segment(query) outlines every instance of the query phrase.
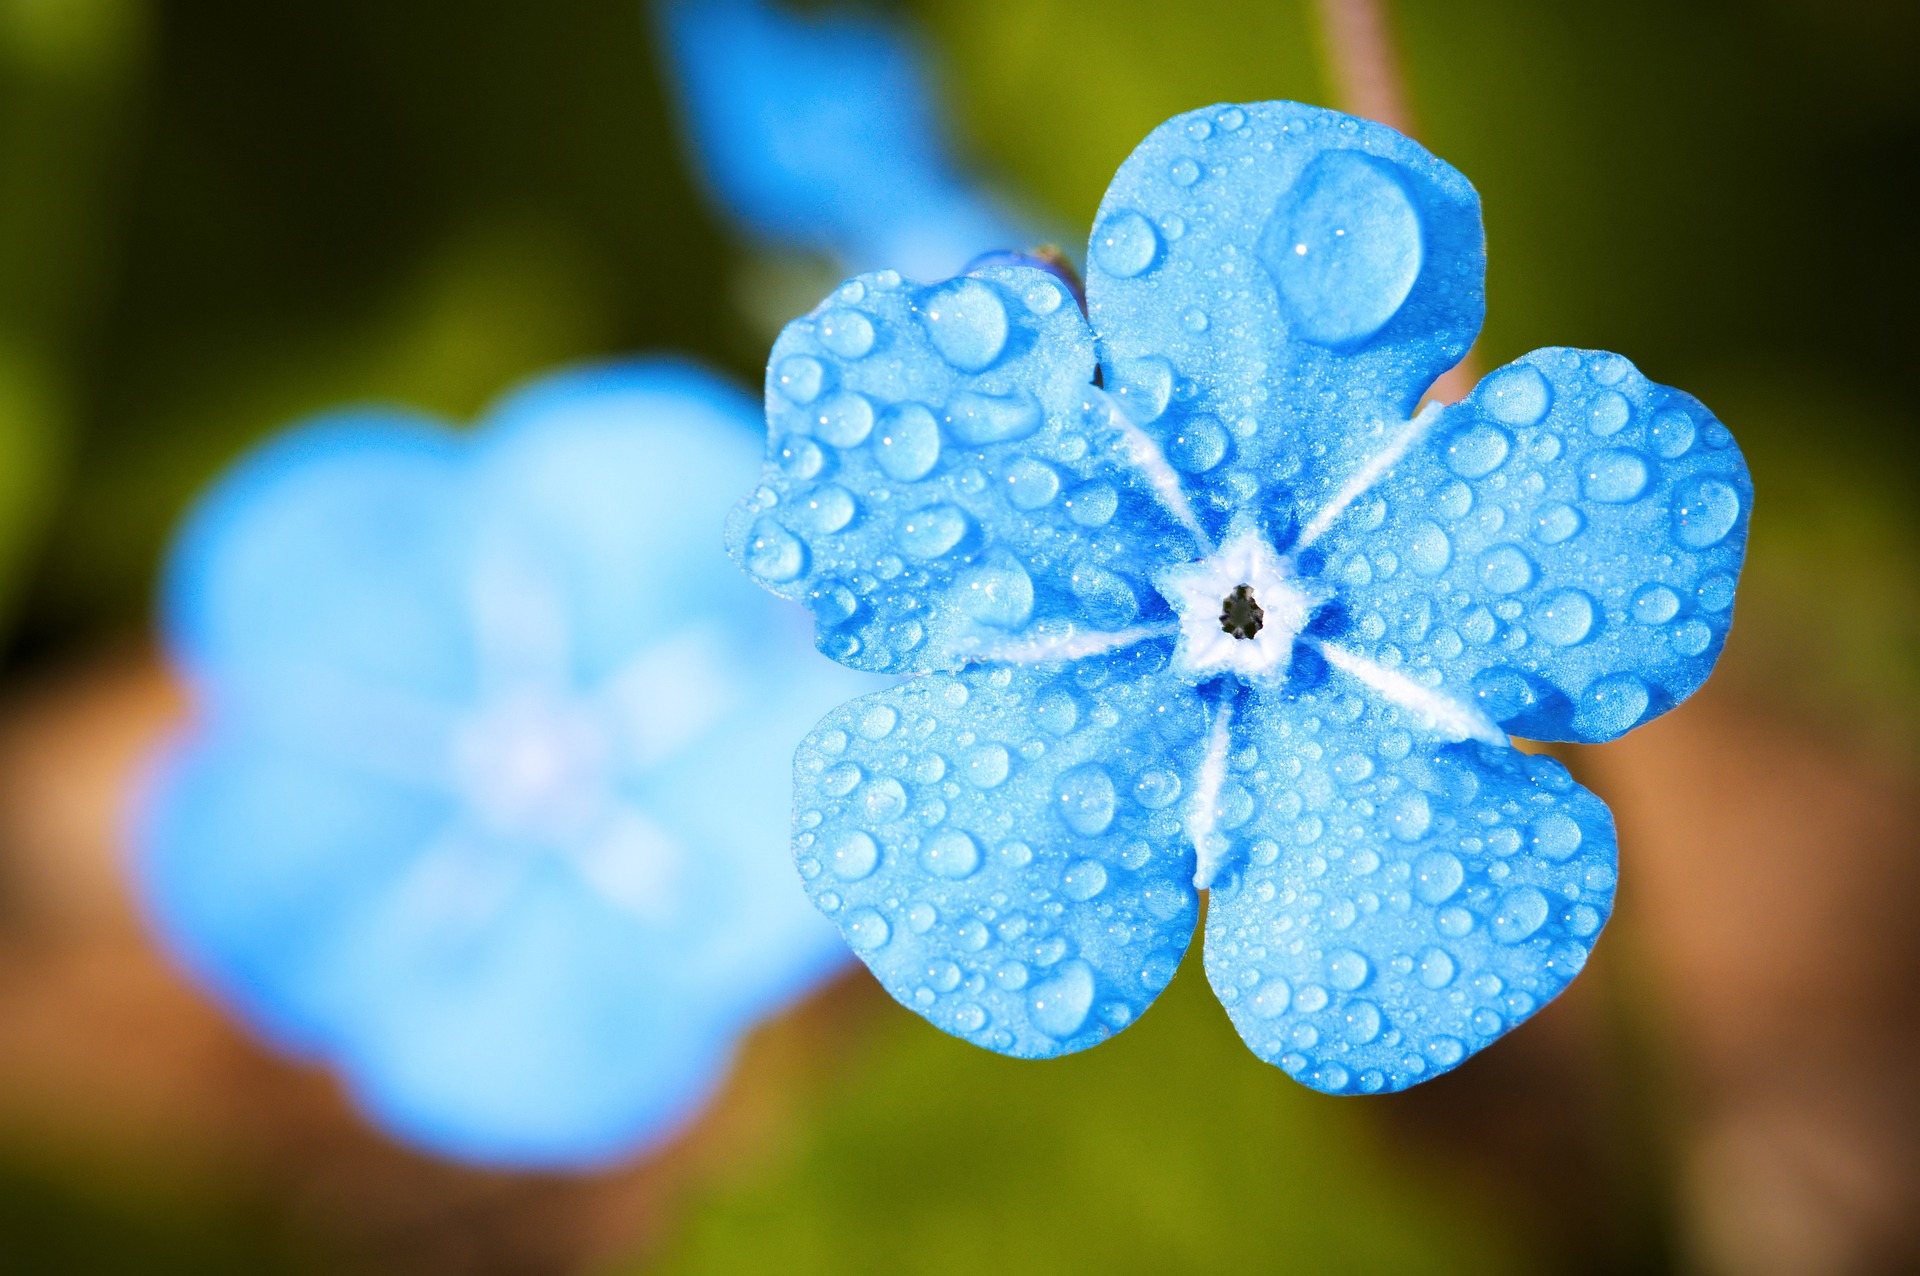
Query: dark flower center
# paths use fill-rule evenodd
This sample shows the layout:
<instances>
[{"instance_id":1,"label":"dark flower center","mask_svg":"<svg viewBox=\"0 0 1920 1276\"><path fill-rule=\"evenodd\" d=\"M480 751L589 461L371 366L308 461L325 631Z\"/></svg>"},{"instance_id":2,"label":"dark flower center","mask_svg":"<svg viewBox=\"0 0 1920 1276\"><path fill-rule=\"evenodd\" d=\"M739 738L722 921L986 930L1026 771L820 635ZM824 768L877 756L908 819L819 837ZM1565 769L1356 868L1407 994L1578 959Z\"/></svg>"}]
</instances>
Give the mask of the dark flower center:
<instances>
[{"instance_id":1,"label":"dark flower center","mask_svg":"<svg viewBox=\"0 0 1920 1276\"><path fill-rule=\"evenodd\" d=\"M1223 631L1240 640L1252 640L1263 627L1264 614L1249 585L1243 584L1236 587L1223 601L1220 620Z\"/></svg>"}]
</instances>

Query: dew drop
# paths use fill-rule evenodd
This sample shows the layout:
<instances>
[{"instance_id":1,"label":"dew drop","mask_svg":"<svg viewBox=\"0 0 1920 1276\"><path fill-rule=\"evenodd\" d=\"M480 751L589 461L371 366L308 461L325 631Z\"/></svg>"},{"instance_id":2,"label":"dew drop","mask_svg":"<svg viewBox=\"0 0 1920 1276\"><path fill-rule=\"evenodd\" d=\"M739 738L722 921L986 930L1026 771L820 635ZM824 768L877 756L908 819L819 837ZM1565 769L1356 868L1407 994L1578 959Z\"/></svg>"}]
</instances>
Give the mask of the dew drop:
<instances>
[{"instance_id":1,"label":"dew drop","mask_svg":"<svg viewBox=\"0 0 1920 1276\"><path fill-rule=\"evenodd\" d=\"M1419 213L1389 164L1353 150L1325 151L1307 167L1264 226L1258 246L1259 257L1276 284L1292 337L1329 347L1350 347L1371 338L1400 311L1420 274L1425 256Z\"/></svg>"},{"instance_id":2,"label":"dew drop","mask_svg":"<svg viewBox=\"0 0 1920 1276\"><path fill-rule=\"evenodd\" d=\"M887 944L891 936L891 927L881 914L871 908L862 908L848 915L844 924L849 944L859 953L868 953L876 951Z\"/></svg>"},{"instance_id":3,"label":"dew drop","mask_svg":"<svg viewBox=\"0 0 1920 1276\"><path fill-rule=\"evenodd\" d=\"M1217 466L1225 456L1230 440L1228 433L1218 421L1209 416L1200 416L1184 422L1167 443L1167 457L1176 468L1189 473L1203 473Z\"/></svg>"},{"instance_id":4,"label":"dew drop","mask_svg":"<svg viewBox=\"0 0 1920 1276\"><path fill-rule=\"evenodd\" d=\"M1095 264L1105 273L1116 278L1133 278L1145 272L1155 264L1161 248L1159 237L1152 225L1141 213L1127 208L1110 216L1095 232L1090 251Z\"/></svg>"},{"instance_id":5,"label":"dew drop","mask_svg":"<svg viewBox=\"0 0 1920 1276\"><path fill-rule=\"evenodd\" d=\"M1451 544L1445 532L1434 522L1422 522L1414 528L1407 542L1404 560L1409 568L1418 575L1432 577L1444 571L1451 558Z\"/></svg>"},{"instance_id":6,"label":"dew drop","mask_svg":"<svg viewBox=\"0 0 1920 1276\"><path fill-rule=\"evenodd\" d=\"M1437 946L1429 946L1421 951L1416 960L1416 974L1421 984L1430 989L1440 989L1451 983L1456 973L1456 965L1452 957L1443 949Z\"/></svg>"},{"instance_id":7,"label":"dew drop","mask_svg":"<svg viewBox=\"0 0 1920 1276\"><path fill-rule=\"evenodd\" d=\"M1684 484L1675 495L1673 507L1674 538L1684 547L1694 550L1706 549L1718 543L1726 537L1737 521L1741 506L1740 496L1733 486L1718 478L1701 477Z\"/></svg>"},{"instance_id":8,"label":"dew drop","mask_svg":"<svg viewBox=\"0 0 1920 1276\"><path fill-rule=\"evenodd\" d=\"M855 310L834 309L826 312L819 321L819 333L821 344L834 354L855 361L870 352L875 342L875 333L872 325L866 316Z\"/></svg>"},{"instance_id":9,"label":"dew drop","mask_svg":"<svg viewBox=\"0 0 1920 1276\"><path fill-rule=\"evenodd\" d=\"M1257 1018L1266 1019L1276 1018L1285 1013L1291 1004L1292 998L1291 988L1284 978L1272 977L1263 981L1258 990L1249 1003L1250 1010Z\"/></svg>"},{"instance_id":10,"label":"dew drop","mask_svg":"<svg viewBox=\"0 0 1920 1276\"><path fill-rule=\"evenodd\" d=\"M874 839L863 831L853 830L840 837L828 853L828 863L834 874L843 880L859 880L869 875L879 863L879 848Z\"/></svg>"},{"instance_id":11,"label":"dew drop","mask_svg":"<svg viewBox=\"0 0 1920 1276\"><path fill-rule=\"evenodd\" d=\"M1516 546L1505 544L1494 547L1483 554L1479 562L1479 577L1483 585L1490 591L1497 594L1511 594L1527 587L1534 579L1534 566L1525 553Z\"/></svg>"},{"instance_id":12,"label":"dew drop","mask_svg":"<svg viewBox=\"0 0 1920 1276\"><path fill-rule=\"evenodd\" d=\"M931 875L949 880L960 880L968 877L978 870L982 859L979 846L968 833L955 829L945 829L931 835L924 841L920 854L920 865Z\"/></svg>"},{"instance_id":13,"label":"dew drop","mask_svg":"<svg viewBox=\"0 0 1920 1276\"><path fill-rule=\"evenodd\" d=\"M1531 845L1534 852L1554 861L1562 861L1572 856L1582 843L1583 835L1580 826L1566 814L1550 813L1535 821L1531 828Z\"/></svg>"},{"instance_id":14,"label":"dew drop","mask_svg":"<svg viewBox=\"0 0 1920 1276\"><path fill-rule=\"evenodd\" d=\"M1377 1005L1363 1000L1350 1003L1346 1008L1344 1017L1343 1034L1348 1043L1354 1045L1363 1045L1373 1041L1379 1036L1382 1028L1382 1017Z\"/></svg>"},{"instance_id":15,"label":"dew drop","mask_svg":"<svg viewBox=\"0 0 1920 1276\"><path fill-rule=\"evenodd\" d=\"M1651 431L1651 443L1656 454L1665 459L1677 459L1691 449L1696 437L1696 428L1689 414L1678 410L1669 410L1659 414L1654 420Z\"/></svg>"},{"instance_id":16,"label":"dew drop","mask_svg":"<svg viewBox=\"0 0 1920 1276\"><path fill-rule=\"evenodd\" d=\"M934 347L949 364L965 372L979 372L993 365L1006 348L1010 329L1008 312L996 289L984 281L965 276L937 287L924 301L920 313Z\"/></svg>"},{"instance_id":17,"label":"dew drop","mask_svg":"<svg viewBox=\"0 0 1920 1276\"><path fill-rule=\"evenodd\" d=\"M825 369L818 360L806 355L794 355L782 360L777 366L775 374L776 385L782 394L793 403L804 406L814 401L822 391L825 381Z\"/></svg>"},{"instance_id":18,"label":"dew drop","mask_svg":"<svg viewBox=\"0 0 1920 1276\"><path fill-rule=\"evenodd\" d=\"M1006 779L1010 768L1010 754L1005 747L997 743L990 743L976 747L967 755L964 770L967 779L975 786L984 789L996 787Z\"/></svg>"},{"instance_id":19,"label":"dew drop","mask_svg":"<svg viewBox=\"0 0 1920 1276\"><path fill-rule=\"evenodd\" d=\"M1365 956L1351 949L1341 949L1331 954L1328 960L1328 981L1334 988L1344 991L1353 991L1365 984L1371 973L1371 967Z\"/></svg>"},{"instance_id":20,"label":"dew drop","mask_svg":"<svg viewBox=\"0 0 1920 1276\"><path fill-rule=\"evenodd\" d=\"M1023 626L1031 615L1033 606L1033 584L1026 571L1009 557L996 563L974 568L963 574L958 581L962 605L969 614L982 623L1004 629L1017 629Z\"/></svg>"},{"instance_id":21,"label":"dew drop","mask_svg":"<svg viewBox=\"0 0 1920 1276\"><path fill-rule=\"evenodd\" d=\"M1091 860L1081 860L1070 866L1065 873L1062 880L1061 893L1071 900L1082 903L1102 893L1108 882L1107 870L1099 862Z\"/></svg>"},{"instance_id":22,"label":"dew drop","mask_svg":"<svg viewBox=\"0 0 1920 1276\"><path fill-rule=\"evenodd\" d=\"M1181 158L1171 165L1168 172L1169 180L1175 185L1183 188L1190 187L1198 181L1201 175L1200 166L1191 158Z\"/></svg>"},{"instance_id":23,"label":"dew drop","mask_svg":"<svg viewBox=\"0 0 1920 1276\"><path fill-rule=\"evenodd\" d=\"M889 477L906 482L922 478L932 470L940 455L940 439L938 425L930 411L924 405L909 403L891 409L879 424L879 433L874 448L879 466Z\"/></svg>"},{"instance_id":24,"label":"dew drop","mask_svg":"<svg viewBox=\"0 0 1920 1276\"><path fill-rule=\"evenodd\" d=\"M1588 456L1582 470L1582 491L1588 499L1603 503L1625 503L1635 500L1645 491L1649 478L1649 470L1645 458L1631 449L1598 449Z\"/></svg>"},{"instance_id":25,"label":"dew drop","mask_svg":"<svg viewBox=\"0 0 1920 1276\"><path fill-rule=\"evenodd\" d=\"M1556 646L1571 646L1584 640L1592 630L1596 612L1593 602L1583 591L1568 589L1553 594L1531 611L1532 630L1547 642Z\"/></svg>"},{"instance_id":26,"label":"dew drop","mask_svg":"<svg viewBox=\"0 0 1920 1276\"><path fill-rule=\"evenodd\" d=\"M1412 890L1417 899L1428 905L1436 905L1453 896L1464 882L1465 874L1464 866L1456 856L1446 851L1433 851L1420 856L1413 864Z\"/></svg>"},{"instance_id":27,"label":"dew drop","mask_svg":"<svg viewBox=\"0 0 1920 1276\"><path fill-rule=\"evenodd\" d=\"M917 559L926 560L940 557L958 545L968 532L969 520L959 508L949 504L938 504L914 511L903 517L897 526L894 539L906 555Z\"/></svg>"},{"instance_id":28,"label":"dew drop","mask_svg":"<svg viewBox=\"0 0 1920 1276\"><path fill-rule=\"evenodd\" d=\"M1113 822L1116 806L1116 790L1108 773L1098 763L1087 763L1066 772L1060 777L1056 791L1057 807L1063 819L1073 831L1083 836L1094 836L1104 832Z\"/></svg>"},{"instance_id":29,"label":"dew drop","mask_svg":"<svg viewBox=\"0 0 1920 1276\"><path fill-rule=\"evenodd\" d=\"M745 554L747 568L752 574L771 583L780 583L792 580L801 575L806 566L807 554L801 542L771 517L762 516L752 526Z\"/></svg>"},{"instance_id":30,"label":"dew drop","mask_svg":"<svg viewBox=\"0 0 1920 1276\"><path fill-rule=\"evenodd\" d=\"M1546 414L1553 396L1549 384L1536 367L1523 363L1500 369L1487 378L1475 395L1488 415L1509 426L1527 427L1538 423Z\"/></svg>"},{"instance_id":31,"label":"dew drop","mask_svg":"<svg viewBox=\"0 0 1920 1276\"><path fill-rule=\"evenodd\" d=\"M1539 507L1534 513L1532 524L1532 534L1535 540L1544 545L1554 545L1563 543L1579 533L1583 528L1586 520L1573 506L1559 502L1550 502Z\"/></svg>"},{"instance_id":32,"label":"dew drop","mask_svg":"<svg viewBox=\"0 0 1920 1276\"><path fill-rule=\"evenodd\" d=\"M1592 433L1603 437L1613 435L1626 426L1631 417L1631 406L1623 395L1614 390L1604 390L1595 395L1588 405L1588 426Z\"/></svg>"},{"instance_id":33,"label":"dew drop","mask_svg":"<svg viewBox=\"0 0 1920 1276\"><path fill-rule=\"evenodd\" d=\"M1059 476L1051 467L1039 461L1024 457L1017 460L1007 469L1006 480L1009 501L1017 508L1026 511L1039 509L1050 503L1060 490Z\"/></svg>"},{"instance_id":34,"label":"dew drop","mask_svg":"<svg viewBox=\"0 0 1920 1276\"><path fill-rule=\"evenodd\" d=\"M1510 891L1501 898L1490 921L1490 931L1499 942L1511 944L1520 942L1535 933L1546 921L1549 911L1549 904L1544 894L1535 887L1523 886Z\"/></svg>"},{"instance_id":35,"label":"dew drop","mask_svg":"<svg viewBox=\"0 0 1920 1276\"><path fill-rule=\"evenodd\" d=\"M850 391L844 391L824 400L816 410L813 423L813 434L833 446L844 448L855 446L866 439L875 424L872 403L863 395Z\"/></svg>"},{"instance_id":36,"label":"dew drop","mask_svg":"<svg viewBox=\"0 0 1920 1276\"><path fill-rule=\"evenodd\" d=\"M1401 795L1388 803L1385 812L1389 829L1393 837L1403 842L1416 842L1425 835L1432 823L1431 805L1425 794L1415 791Z\"/></svg>"},{"instance_id":37,"label":"dew drop","mask_svg":"<svg viewBox=\"0 0 1920 1276\"><path fill-rule=\"evenodd\" d=\"M1678 613L1680 602L1676 592L1662 584L1644 587L1635 597L1632 605L1634 617L1639 623L1651 626L1663 625Z\"/></svg>"},{"instance_id":38,"label":"dew drop","mask_svg":"<svg viewBox=\"0 0 1920 1276\"><path fill-rule=\"evenodd\" d=\"M1445 449L1446 463L1453 472L1464 478L1478 478L1487 475L1504 463L1511 450L1511 439L1503 430L1483 424L1477 424L1455 434Z\"/></svg>"},{"instance_id":39,"label":"dew drop","mask_svg":"<svg viewBox=\"0 0 1920 1276\"><path fill-rule=\"evenodd\" d=\"M1039 429L1043 419L1039 406L1034 400L1022 394L1002 396L966 392L955 396L947 408L946 423L954 438L971 447L1012 441L1027 437Z\"/></svg>"},{"instance_id":40,"label":"dew drop","mask_svg":"<svg viewBox=\"0 0 1920 1276\"><path fill-rule=\"evenodd\" d=\"M1053 977L1038 985L1030 993L1028 1006L1031 1023L1043 1033L1056 1039L1070 1038L1081 1029L1091 1008L1095 990L1094 972L1085 961L1075 959L1062 964Z\"/></svg>"},{"instance_id":41,"label":"dew drop","mask_svg":"<svg viewBox=\"0 0 1920 1276\"><path fill-rule=\"evenodd\" d=\"M1164 809L1176 800L1182 790L1182 785L1177 775L1161 768L1143 772L1135 781L1135 798L1144 807L1155 810Z\"/></svg>"}]
</instances>

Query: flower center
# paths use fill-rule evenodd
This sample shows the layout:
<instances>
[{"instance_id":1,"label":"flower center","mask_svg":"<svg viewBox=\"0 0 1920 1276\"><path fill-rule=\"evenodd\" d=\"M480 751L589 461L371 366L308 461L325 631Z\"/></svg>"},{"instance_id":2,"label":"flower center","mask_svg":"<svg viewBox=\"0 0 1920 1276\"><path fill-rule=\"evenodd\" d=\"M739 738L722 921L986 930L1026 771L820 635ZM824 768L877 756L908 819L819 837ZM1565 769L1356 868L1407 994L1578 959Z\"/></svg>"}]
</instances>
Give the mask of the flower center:
<instances>
[{"instance_id":1,"label":"flower center","mask_svg":"<svg viewBox=\"0 0 1920 1276\"><path fill-rule=\"evenodd\" d=\"M1265 614L1249 585L1242 583L1223 599L1220 620L1221 630L1239 640L1253 640L1261 630Z\"/></svg>"}]
</instances>

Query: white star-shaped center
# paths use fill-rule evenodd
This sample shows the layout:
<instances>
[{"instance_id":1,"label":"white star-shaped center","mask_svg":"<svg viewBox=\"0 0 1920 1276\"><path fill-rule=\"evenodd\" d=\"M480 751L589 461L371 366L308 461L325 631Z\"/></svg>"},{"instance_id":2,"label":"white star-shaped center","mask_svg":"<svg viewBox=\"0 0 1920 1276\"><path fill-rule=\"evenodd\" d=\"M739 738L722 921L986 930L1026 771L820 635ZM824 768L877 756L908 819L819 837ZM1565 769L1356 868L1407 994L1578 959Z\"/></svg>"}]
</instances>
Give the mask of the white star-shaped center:
<instances>
[{"instance_id":1,"label":"white star-shaped center","mask_svg":"<svg viewBox=\"0 0 1920 1276\"><path fill-rule=\"evenodd\" d=\"M1251 681L1278 682L1285 679L1294 643L1319 599L1305 588L1261 533L1243 524L1213 555L1158 573L1154 582L1179 616L1179 637L1174 659L1175 668L1197 678L1219 673L1235 673ZM1235 602L1232 633L1222 617L1231 600ZM1245 622L1253 612L1248 603L1257 608L1257 630Z\"/></svg>"}]
</instances>

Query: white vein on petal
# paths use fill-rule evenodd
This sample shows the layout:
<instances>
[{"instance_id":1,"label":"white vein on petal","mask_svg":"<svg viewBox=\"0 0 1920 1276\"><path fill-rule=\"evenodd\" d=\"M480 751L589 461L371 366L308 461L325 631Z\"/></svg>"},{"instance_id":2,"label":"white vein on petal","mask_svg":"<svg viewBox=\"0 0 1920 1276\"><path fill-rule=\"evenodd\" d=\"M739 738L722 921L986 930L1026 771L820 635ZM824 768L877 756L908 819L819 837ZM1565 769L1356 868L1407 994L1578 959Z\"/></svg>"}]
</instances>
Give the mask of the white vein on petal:
<instances>
[{"instance_id":1,"label":"white vein on petal","mask_svg":"<svg viewBox=\"0 0 1920 1276\"><path fill-rule=\"evenodd\" d=\"M1413 713L1425 727L1456 741L1472 738L1503 747L1511 743L1506 733L1473 706L1454 699L1396 670L1388 668L1344 648L1323 642L1314 644L1329 664L1359 681L1387 700Z\"/></svg>"},{"instance_id":2,"label":"white vein on petal","mask_svg":"<svg viewBox=\"0 0 1920 1276\"><path fill-rule=\"evenodd\" d=\"M1175 472L1157 443L1128 417L1112 396L1096 391L1105 400L1110 423L1120 435L1127 458L1144 476L1162 504L1194 536L1201 558L1214 552L1212 540L1198 519Z\"/></svg>"},{"instance_id":3,"label":"white vein on petal","mask_svg":"<svg viewBox=\"0 0 1920 1276\"><path fill-rule=\"evenodd\" d=\"M1208 889L1217 875L1223 857L1215 846L1219 795L1225 781L1232 715L1232 700L1223 700L1211 729L1205 753L1196 778L1196 785L1189 816L1189 833L1196 852L1196 869L1193 881L1197 889Z\"/></svg>"},{"instance_id":4,"label":"white vein on petal","mask_svg":"<svg viewBox=\"0 0 1920 1276\"><path fill-rule=\"evenodd\" d=\"M1394 433L1383 448L1367 460L1348 480L1333 497L1304 527L1297 541L1297 548L1305 548L1327 531L1342 513L1383 478L1432 427L1443 410L1440 404L1432 403Z\"/></svg>"},{"instance_id":5,"label":"white vein on petal","mask_svg":"<svg viewBox=\"0 0 1920 1276\"><path fill-rule=\"evenodd\" d=\"M1149 639L1170 636L1177 632L1177 627L1170 625L1136 627L1118 631L1082 631L1004 643L968 652L969 659L1027 665L1080 659L1124 648Z\"/></svg>"}]
</instances>

